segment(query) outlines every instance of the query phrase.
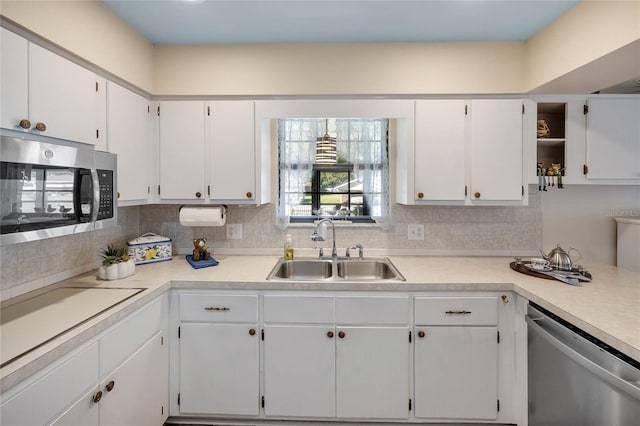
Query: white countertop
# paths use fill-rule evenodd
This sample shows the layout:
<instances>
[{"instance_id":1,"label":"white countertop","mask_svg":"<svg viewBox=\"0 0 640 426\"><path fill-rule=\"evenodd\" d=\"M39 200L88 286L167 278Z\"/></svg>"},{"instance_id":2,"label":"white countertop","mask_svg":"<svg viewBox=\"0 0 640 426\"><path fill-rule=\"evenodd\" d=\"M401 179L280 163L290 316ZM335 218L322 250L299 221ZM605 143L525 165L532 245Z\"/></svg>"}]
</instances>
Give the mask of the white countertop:
<instances>
[{"instance_id":1,"label":"white countertop","mask_svg":"<svg viewBox=\"0 0 640 426\"><path fill-rule=\"evenodd\" d=\"M298 282L266 281L267 276L278 260L277 256L231 256L217 255L218 266L195 270L180 256L170 261L137 266L135 275L116 281L98 281L94 272L81 275L54 285L49 288L74 286L112 288L145 288L146 290L92 318L4 367L0 371L0 392L3 392L95 336L170 288L262 290L387 291L513 291L554 313L636 360L640 360L640 274L598 263L583 263L594 279L578 287L551 280L537 278L518 273L508 267L513 258L501 257L445 257L389 256L405 278L406 282L346 282ZM28 294L2 303L3 308L33 295Z\"/></svg>"}]
</instances>

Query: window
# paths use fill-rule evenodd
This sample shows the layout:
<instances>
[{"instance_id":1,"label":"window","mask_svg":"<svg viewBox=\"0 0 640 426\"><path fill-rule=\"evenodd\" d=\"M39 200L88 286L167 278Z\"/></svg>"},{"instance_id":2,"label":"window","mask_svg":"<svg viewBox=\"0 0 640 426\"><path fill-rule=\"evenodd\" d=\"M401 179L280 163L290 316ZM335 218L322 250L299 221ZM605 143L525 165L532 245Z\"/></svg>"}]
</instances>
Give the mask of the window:
<instances>
[{"instance_id":1,"label":"window","mask_svg":"<svg viewBox=\"0 0 640 426\"><path fill-rule=\"evenodd\" d=\"M290 223L315 221L318 216L349 220L353 222L378 222L383 226L389 222L389 204L388 119L281 119L278 124L279 188L278 213L278 224L283 228Z\"/></svg>"}]
</instances>

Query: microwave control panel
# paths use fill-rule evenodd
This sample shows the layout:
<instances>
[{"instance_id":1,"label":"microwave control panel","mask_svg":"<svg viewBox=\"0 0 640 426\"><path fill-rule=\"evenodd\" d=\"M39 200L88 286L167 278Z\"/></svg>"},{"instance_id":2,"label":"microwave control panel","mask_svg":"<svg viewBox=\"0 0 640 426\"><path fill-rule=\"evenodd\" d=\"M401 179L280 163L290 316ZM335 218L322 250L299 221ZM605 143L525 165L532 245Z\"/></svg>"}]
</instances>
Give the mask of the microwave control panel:
<instances>
[{"instance_id":1,"label":"microwave control panel","mask_svg":"<svg viewBox=\"0 0 640 426\"><path fill-rule=\"evenodd\" d=\"M99 206L97 220L113 218L114 214L114 174L113 170L101 170L97 170L99 183Z\"/></svg>"}]
</instances>

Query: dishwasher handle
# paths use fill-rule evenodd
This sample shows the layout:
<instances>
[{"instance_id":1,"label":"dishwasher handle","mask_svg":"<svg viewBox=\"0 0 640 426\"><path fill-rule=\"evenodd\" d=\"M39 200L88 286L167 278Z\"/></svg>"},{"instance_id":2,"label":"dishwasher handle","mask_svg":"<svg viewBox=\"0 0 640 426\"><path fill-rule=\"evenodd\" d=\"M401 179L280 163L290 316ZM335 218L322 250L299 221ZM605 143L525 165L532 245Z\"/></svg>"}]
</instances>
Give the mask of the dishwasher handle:
<instances>
[{"instance_id":1,"label":"dishwasher handle","mask_svg":"<svg viewBox=\"0 0 640 426\"><path fill-rule=\"evenodd\" d=\"M628 394L636 400L640 400L640 382L634 382L628 381L618 376L577 352L539 325L538 322L543 321L550 321L555 322L553 319L549 318L538 312L535 312L543 317L535 316L525 315L525 319L528 325L528 332L532 331L536 333L571 359L592 373L611 385Z\"/></svg>"}]
</instances>

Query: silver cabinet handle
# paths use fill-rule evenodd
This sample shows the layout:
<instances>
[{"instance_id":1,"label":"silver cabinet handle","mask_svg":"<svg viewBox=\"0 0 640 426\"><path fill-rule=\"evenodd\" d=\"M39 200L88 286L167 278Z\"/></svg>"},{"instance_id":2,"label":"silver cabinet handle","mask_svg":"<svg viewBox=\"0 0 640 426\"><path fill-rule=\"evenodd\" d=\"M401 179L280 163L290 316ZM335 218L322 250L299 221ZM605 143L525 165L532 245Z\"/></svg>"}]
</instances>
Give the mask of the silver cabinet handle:
<instances>
[{"instance_id":1,"label":"silver cabinet handle","mask_svg":"<svg viewBox=\"0 0 640 426\"><path fill-rule=\"evenodd\" d=\"M449 315L466 315L471 314L471 311L461 310L454 311L451 310L444 312Z\"/></svg>"},{"instance_id":2,"label":"silver cabinet handle","mask_svg":"<svg viewBox=\"0 0 640 426\"><path fill-rule=\"evenodd\" d=\"M216 307L211 306L203 308L208 311L228 311L232 310L228 307Z\"/></svg>"}]
</instances>

